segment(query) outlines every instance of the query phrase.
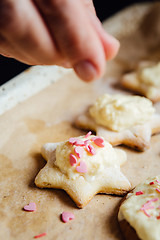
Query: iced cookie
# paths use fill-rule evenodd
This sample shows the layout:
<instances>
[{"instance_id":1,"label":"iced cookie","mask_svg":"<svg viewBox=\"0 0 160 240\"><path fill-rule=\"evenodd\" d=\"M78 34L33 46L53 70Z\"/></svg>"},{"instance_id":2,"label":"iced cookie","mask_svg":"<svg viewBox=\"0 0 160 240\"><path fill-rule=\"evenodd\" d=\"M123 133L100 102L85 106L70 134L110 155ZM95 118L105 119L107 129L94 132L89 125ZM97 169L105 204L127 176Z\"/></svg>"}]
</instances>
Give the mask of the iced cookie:
<instances>
[{"instance_id":1,"label":"iced cookie","mask_svg":"<svg viewBox=\"0 0 160 240\"><path fill-rule=\"evenodd\" d=\"M135 240L160 240L160 175L155 177L149 178L144 182L140 184L130 193L128 193L125 199L122 203L120 207L118 215L118 219L122 232L126 239Z\"/></svg>"},{"instance_id":2,"label":"iced cookie","mask_svg":"<svg viewBox=\"0 0 160 240\"><path fill-rule=\"evenodd\" d=\"M126 153L123 151L118 149L114 149L111 144L104 140L103 138L92 135L89 133L85 136L75 137L68 140L64 142L56 143L46 143L42 148L42 156L46 159L47 163L45 167L40 171L36 177L35 182L36 185L41 188L53 188L64 189L70 196L74 201L78 207L82 208L92 199L95 194L100 193L123 195L130 190L131 186L127 179L120 170L120 166L126 161Z\"/></svg>"},{"instance_id":3,"label":"iced cookie","mask_svg":"<svg viewBox=\"0 0 160 240\"><path fill-rule=\"evenodd\" d=\"M143 63L140 63L138 68L134 71L123 75L122 79L121 80L121 84L126 88L130 90L132 90L143 95L148 98L152 101L155 102L160 101L160 62L156 63L158 64L149 63L152 65L150 66L143 66Z\"/></svg>"},{"instance_id":4,"label":"iced cookie","mask_svg":"<svg viewBox=\"0 0 160 240\"><path fill-rule=\"evenodd\" d=\"M75 124L78 128L95 131L97 135L103 136L104 138L114 146L121 144L123 144L141 151L143 151L149 148L151 135L160 132L160 114L155 114L155 110L150 100L144 97L127 95L112 95L104 94L97 99L93 105L89 108L85 114L81 115L76 119Z\"/></svg>"}]
</instances>

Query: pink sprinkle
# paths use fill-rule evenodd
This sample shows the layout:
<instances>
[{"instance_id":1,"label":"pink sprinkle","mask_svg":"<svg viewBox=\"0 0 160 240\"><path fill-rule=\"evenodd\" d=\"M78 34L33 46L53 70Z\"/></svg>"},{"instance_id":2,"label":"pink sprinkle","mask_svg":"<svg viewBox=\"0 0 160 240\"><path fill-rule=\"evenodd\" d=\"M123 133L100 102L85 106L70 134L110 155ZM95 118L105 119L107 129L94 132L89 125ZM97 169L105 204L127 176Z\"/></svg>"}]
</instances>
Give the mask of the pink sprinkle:
<instances>
[{"instance_id":1,"label":"pink sprinkle","mask_svg":"<svg viewBox=\"0 0 160 240\"><path fill-rule=\"evenodd\" d=\"M146 202L148 203L155 202L159 200L158 198L153 198L155 199L152 199Z\"/></svg>"},{"instance_id":2,"label":"pink sprinkle","mask_svg":"<svg viewBox=\"0 0 160 240\"><path fill-rule=\"evenodd\" d=\"M73 146L76 142L78 140L75 138L69 138L69 144L70 142Z\"/></svg>"},{"instance_id":3,"label":"pink sprinkle","mask_svg":"<svg viewBox=\"0 0 160 240\"><path fill-rule=\"evenodd\" d=\"M28 205L24 206L23 210L24 209L26 211L32 212L36 211L36 204L33 202L29 203Z\"/></svg>"},{"instance_id":4,"label":"pink sprinkle","mask_svg":"<svg viewBox=\"0 0 160 240\"><path fill-rule=\"evenodd\" d=\"M151 185L152 185L155 183L153 182L148 183Z\"/></svg>"},{"instance_id":5,"label":"pink sprinkle","mask_svg":"<svg viewBox=\"0 0 160 240\"><path fill-rule=\"evenodd\" d=\"M147 217L151 217L150 216L146 211L146 210L155 208L153 206L149 206L146 208L147 207L143 207L139 210L143 211L143 212Z\"/></svg>"},{"instance_id":6,"label":"pink sprinkle","mask_svg":"<svg viewBox=\"0 0 160 240\"><path fill-rule=\"evenodd\" d=\"M140 191L136 192L136 195L140 195L144 194L143 191Z\"/></svg>"},{"instance_id":7,"label":"pink sprinkle","mask_svg":"<svg viewBox=\"0 0 160 240\"><path fill-rule=\"evenodd\" d=\"M160 189L156 188L156 191L160 193Z\"/></svg>"},{"instance_id":8,"label":"pink sprinkle","mask_svg":"<svg viewBox=\"0 0 160 240\"><path fill-rule=\"evenodd\" d=\"M150 216L145 210L144 208L143 210L142 210L147 217L151 217Z\"/></svg>"},{"instance_id":9,"label":"pink sprinkle","mask_svg":"<svg viewBox=\"0 0 160 240\"><path fill-rule=\"evenodd\" d=\"M84 141L79 139L77 139L75 143L76 146L85 146Z\"/></svg>"},{"instance_id":10,"label":"pink sprinkle","mask_svg":"<svg viewBox=\"0 0 160 240\"><path fill-rule=\"evenodd\" d=\"M85 146L89 144L90 142L90 140L85 140L84 143Z\"/></svg>"},{"instance_id":11,"label":"pink sprinkle","mask_svg":"<svg viewBox=\"0 0 160 240\"><path fill-rule=\"evenodd\" d=\"M98 136L95 136L93 137L89 140L93 141L98 138L96 137Z\"/></svg>"},{"instance_id":12,"label":"pink sprinkle","mask_svg":"<svg viewBox=\"0 0 160 240\"><path fill-rule=\"evenodd\" d=\"M152 199L147 201L142 207L146 207L145 208L151 204L151 202L155 202L159 200L158 198L154 198Z\"/></svg>"},{"instance_id":13,"label":"pink sprinkle","mask_svg":"<svg viewBox=\"0 0 160 240\"><path fill-rule=\"evenodd\" d=\"M159 204L158 209L160 209L160 205Z\"/></svg>"},{"instance_id":14,"label":"pink sprinkle","mask_svg":"<svg viewBox=\"0 0 160 240\"><path fill-rule=\"evenodd\" d=\"M93 155L97 154L96 153L96 151L94 147L90 144L88 145L86 145L86 147L87 151Z\"/></svg>"},{"instance_id":15,"label":"pink sprinkle","mask_svg":"<svg viewBox=\"0 0 160 240\"><path fill-rule=\"evenodd\" d=\"M85 136L85 138L88 138L92 133L90 130Z\"/></svg>"},{"instance_id":16,"label":"pink sprinkle","mask_svg":"<svg viewBox=\"0 0 160 240\"><path fill-rule=\"evenodd\" d=\"M146 210L153 209L154 209L154 206L150 206L151 202L155 202L158 201L158 198L153 198L155 199L152 199L148 201L142 206L140 210L144 212L144 213L147 217L151 217L150 216L146 211Z\"/></svg>"},{"instance_id":17,"label":"pink sprinkle","mask_svg":"<svg viewBox=\"0 0 160 240\"><path fill-rule=\"evenodd\" d=\"M80 173L86 173L87 171L87 166L85 162L83 161L81 161L79 165L76 167L76 171Z\"/></svg>"},{"instance_id":18,"label":"pink sprinkle","mask_svg":"<svg viewBox=\"0 0 160 240\"><path fill-rule=\"evenodd\" d=\"M139 210L143 210L141 211L145 210L154 209L154 206L146 205L148 206L143 205L145 206L141 206L143 207Z\"/></svg>"},{"instance_id":19,"label":"pink sprinkle","mask_svg":"<svg viewBox=\"0 0 160 240\"><path fill-rule=\"evenodd\" d=\"M93 140L96 145L100 147L104 147L105 145L104 144L104 140L102 138L98 137Z\"/></svg>"},{"instance_id":20,"label":"pink sprinkle","mask_svg":"<svg viewBox=\"0 0 160 240\"><path fill-rule=\"evenodd\" d=\"M157 215L157 219L160 219L160 213L158 217Z\"/></svg>"},{"instance_id":21,"label":"pink sprinkle","mask_svg":"<svg viewBox=\"0 0 160 240\"><path fill-rule=\"evenodd\" d=\"M75 156L72 154L70 154L70 162L71 166L72 166L77 163L77 159L76 156Z\"/></svg>"},{"instance_id":22,"label":"pink sprinkle","mask_svg":"<svg viewBox=\"0 0 160 240\"><path fill-rule=\"evenodd\" d=\"M75 217L73 213L67 212L63 212L61 216L63 222L65 223L69 221L69 220L73 220Z\"/></svg>"},{"instance_id":23,"label":"pink sprinkle","mask_svg":"<svg viewBox=\"0 0 160 240\"><path fill-rule=\"evenodd\" d=\"M76 146L74 150L78 157L78 158L82 158L83 156L83 147L79 146Z\"/></svg>"},{"instance_id":24,"label":"pink sprinkle","mask_svg":"<svg viewBox=\"0 0 160 240\"><path fill-rule=\"evenodd\" d=\"M38 238L48 235L45 233L40 234L33 237L35 238Z\"/></svg>"},{"instance_id":25,"label":"pink sprinkle","mask_svg":"<svg viewBox=\"0 0 160 240\"><path fill-rule=\"evenodd\" d=\"M157 183L160 184L160 181L156 180Z\"/></svg>"}]
</instances>

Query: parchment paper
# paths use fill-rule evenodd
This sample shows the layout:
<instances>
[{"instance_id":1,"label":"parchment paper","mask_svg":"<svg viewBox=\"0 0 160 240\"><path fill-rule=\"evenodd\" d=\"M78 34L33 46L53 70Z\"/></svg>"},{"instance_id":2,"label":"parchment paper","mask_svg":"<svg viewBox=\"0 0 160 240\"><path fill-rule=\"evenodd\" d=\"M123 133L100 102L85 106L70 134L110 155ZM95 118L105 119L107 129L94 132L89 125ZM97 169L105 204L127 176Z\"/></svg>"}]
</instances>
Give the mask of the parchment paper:
<instances>
[{"instance_id":1,"label":"parchment paper","mask_svg":"<svg viewBox=\"0 0 160 240\"><path fill-rule=\"evenodd\" d=\"M39 189L35 186L34 181L35 177L39 171L46 163L41 156L40 151L41 146L47 142L56 142L65 140L73 136L78 136L86 133L75 128L73 124L75 117L85 110L100 94L106 93L115 93L132 94L119 87L119 79L124 72L134 68L139 60L144 59L158 59L159 44L160 36L158 25L160 25L160 9L159 5L152 10L150 6L150 14L156 16L155 11L159 13L152 23L145 18L141 21L137 30L126 36L120 36L121 46L119 54L115 60L107 63L105 76L101 79L89 84L82 82L71 72L58 81L29 99L0 116L0 131L1 129L0 145L0 240L26 240L33 239L35 235L45 232L48 234L42 239L53 240L82 240L101 239L118 240L123 239L119 227L117 220L117 213L121 199L121 197L100 194L96 195L84 209L78 209L74 203L70 198L63 190L45 189ZM133 187L141 181L150 176L160 174L160 134L152 137L150 149L145 152L141 153L122 146L120 148L126 151L128 158L127 163L122 167L122 171L130 181ZM70 211L75 214L75 219L67 223L62 223L60 219L60 214L64 211ZM37 211L32 213L23 211L23 207L30 202L35 202L37 206ZM160 114L160 102L154 105ZM135 14L131 7L128 14Z\"/></svg>"}]
</instances>

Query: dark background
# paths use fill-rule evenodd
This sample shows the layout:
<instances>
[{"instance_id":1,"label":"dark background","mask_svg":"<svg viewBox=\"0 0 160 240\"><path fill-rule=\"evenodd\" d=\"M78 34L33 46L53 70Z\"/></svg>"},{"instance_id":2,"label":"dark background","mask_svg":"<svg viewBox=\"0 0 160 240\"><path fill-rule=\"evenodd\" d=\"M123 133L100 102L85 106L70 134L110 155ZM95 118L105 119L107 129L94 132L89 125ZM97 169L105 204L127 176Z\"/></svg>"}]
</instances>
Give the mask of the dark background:
<instances>
[{"instance_id":1,"label":"dark background","mask_svg":"<svg viewBox=\"0 0 160 240\"><path fill-rule=\"evenodd\" d=\"M126 7L135 3L144 2L148 2L150 1L130 0L109 0L111 1L105 0L93 0L95 7L97 15L101 21L105 20L106 19L117 12ZM7 58L0 55L0 85L1 85L18 74L24 70L29 67L29 66L13 59Z\"/></svg>"}]
</instances>

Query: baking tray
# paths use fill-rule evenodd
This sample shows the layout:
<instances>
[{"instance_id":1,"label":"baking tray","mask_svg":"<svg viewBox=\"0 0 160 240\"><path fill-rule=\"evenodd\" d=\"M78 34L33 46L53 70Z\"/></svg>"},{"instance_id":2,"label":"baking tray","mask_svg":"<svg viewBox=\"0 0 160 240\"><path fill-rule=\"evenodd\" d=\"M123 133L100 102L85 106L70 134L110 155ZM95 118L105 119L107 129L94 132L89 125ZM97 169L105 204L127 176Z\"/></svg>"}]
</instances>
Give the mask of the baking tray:
<instances>
[{"instance_id":1,"label":"baking tray","mask_svg":"<svg viewBox=\"0 0 160 240\"><path fill-rule=\"evenodd\" d=\"M103 23L105 29L121 40L122 45L118 56L112 61L107 62L105 75L100 79L91 83L84 83L74 74L72 70L67 70L59 67L51 66L39 66L33 67L22 73L11 80L0 88L0 98L1 104L0 111L0 127L1 131L0 146L0 164L1 168L0 179L0 239L3 240L21 239L25 240L32 239L37 235L45 232L48 234L43 238L48 240L71 239L78 240L85 239L89 240L94 239L102 239L118 240L123 239L119 227L117 219L117 213L121 199L120 197L102 194L97 194L84 209L78 209L75 204L71 199L63 190L45 189L40 189L35 186L34 180L39 170L46 164L40 153L41 146L47 142L56 142L63 141L73 136L78 136L86 133L77 129L73 126L74 119L86 109L100 94L106 93L117 93L130 94L119 86L119 80L123 72L133 68L138 60L149 57L148 52L144 51L133 54L131 50L139 37L139 26L141 25L145 15L152 9L153 4L149 3L137 4L123 10ZM122 171L129 180L133 187L141 181L150 176L159 174L160 169L159 165L160 157L160 135L154 135L151 140L151 148L145 152L141 153L121 146L120 148L126 151L128 160L126 164L122 167ZM75 219L67 223L62 223L60 216L63 211L69 211L75 214ZM23 211L23 207L30 202L35 202L37 206L37 212L27 212ZM155 107L160 114L160 106L158 102ZM135 35L134 41L129 40ZM128 52L126 55L125 46Z\"/></svg>"}]
</instances>

